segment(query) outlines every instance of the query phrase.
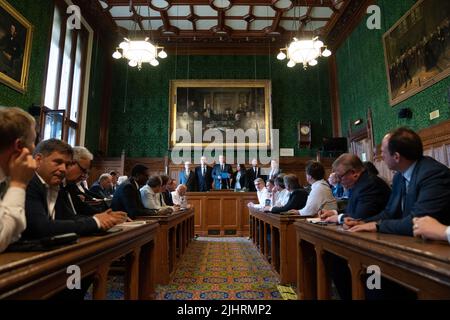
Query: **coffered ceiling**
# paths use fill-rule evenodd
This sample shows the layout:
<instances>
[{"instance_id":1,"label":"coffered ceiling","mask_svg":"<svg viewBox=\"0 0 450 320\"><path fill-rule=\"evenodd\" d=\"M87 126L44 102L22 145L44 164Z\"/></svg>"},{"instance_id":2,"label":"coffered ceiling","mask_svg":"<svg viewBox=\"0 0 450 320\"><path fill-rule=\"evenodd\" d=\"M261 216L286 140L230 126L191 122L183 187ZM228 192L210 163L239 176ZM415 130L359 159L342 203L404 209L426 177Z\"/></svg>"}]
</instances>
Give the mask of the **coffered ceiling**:
<instances>
[{"instance_id":1,"label":"coffered ceiling","mask_svg":"<svg viewBox=\"0 0 450 320\"><path fill-rule=\"evenodd\" d=\"M108 19L117 31L118 37L148 36L154 41L169 48L191 53L207 50L221 54L272 51L289 43L293 36L301 36L310 37L314 35L319 36L325 40L341 16L347 6L352 0L171 0L95 0L101 8L104 18Z\"/></svg>"}]
</instances>

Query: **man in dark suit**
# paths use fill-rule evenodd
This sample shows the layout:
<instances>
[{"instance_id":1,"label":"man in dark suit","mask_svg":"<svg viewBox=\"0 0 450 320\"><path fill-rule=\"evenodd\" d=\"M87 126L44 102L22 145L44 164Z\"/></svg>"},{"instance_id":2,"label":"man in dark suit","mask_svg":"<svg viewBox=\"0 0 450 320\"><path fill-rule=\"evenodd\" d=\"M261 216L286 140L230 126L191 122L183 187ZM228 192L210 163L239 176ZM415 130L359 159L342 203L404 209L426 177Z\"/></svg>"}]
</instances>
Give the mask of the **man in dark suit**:
<instances>
[{"instance_id":1,"label":"man in dark suit","mask_svg":"<svg viewBox=\"0 0 450 320\"><path fill-rule=\"evenodd\" d=\"M347 206L344 210L323 210L319 213L321 218L328 222L333 222L343 224L346 217L357 219L366 219L379 213L387 204L391 191L388 185L382 179L375 175L369 174L359 157L352 154L346 153L338 157L334 162L332 166L333 171L336 182L340 184L347 190L351 191ZM340 298L344 300L349 300L352 298L351 285L351 275L347 266L348 264L346 260L335 255L329 254L329 261L332 266L330 269L330 276L334 283Z\"/></svg>"},{"instance_id":2,"label":"man in dark suit","mask_svg":"<svg viewBox=\"0 0 450 320\"><path fill-rule=\"evenodd\" d=\"M197 191L196 180L195 174L194 171L192 171L190 167L191 163L187 160L184 165L185 167L184 169L180 171L179 176L179 184L183 184L186 185L187 189L188 192Z\"/></svg>"},{"instance_id":3,"label":"man in dark suit","mask_svg":"<svg viewBox=\"0 0 450 320\"><path fill-rule=\"evenodd\" d=\"M110 211L95 215L91 217L76 214L66 191L60 187L66 172L66 168L72 163L72 150L71 146L64 142L56 139L50 139L40 142L33 153L37 164L37 168L36 173L27 187L25 208L27 220L27 227L23 235L24 238L39 238L68 233L76 233L82 235L87 235L95 233L101 230L106 230L117 224L126 221L126 214L123 212L114 212Z\"/></svg>"},{"instance_id":4,"label":"man in dark suit","mask_svg":"<svg viewBox=\"0 0 450 320\"><path fill-rule=\"evenodd\" d=\"M110 191L112 188L112 179L111 175L107 173L102 173L104 174L101 174L98 180L94 183L93 184L89 190L90 191L98 195L97 199L98 198L101 199L110 198L111 196Z\"/></svg>"},{"instance_id":5,"label":"man in dark suit","mask_svg":"<svg viewBox=\"0 0 450 320\"><path fill-rule=\"evenodd\" d=\"M328 222L334 222L342 224L345 217L350 217L354 219L365 219L377 214L385 207L389 199L391 191L388 185L379 177L368 173L358 156L347 153L338 157L334 162L332 166L336 178L341 185L346 189L351 191L351 196L345 209L338 212L335 210L321 210L320 217Z\"/></svg>"},{"instance_id":6,"label":"man in dark suit","mask_svg":"<svg viewBox=\"0 0 450 320\"><path fill-rule=\"evenodd\" d=\"M450 205L450 169L444 165L429 157L423 156L423 146L420 138L413 130L406 128L398 128L385 136L382 142L382 154L383 160L391 170L397 171L393 181L393 190L387 205L381 213L364 220L365 223L348 219L345 224L350 227L350 231L363 231L389 233L413 236L413 218L429 215L445 225L450 225L450 216L448 212Z\"/></svg>"},{"instance_id":7,"label":"man in dark suit","mask_svg":"<svg viewBox=\"0 0 450 320\"><path fill-rule=\"evenodd\" d=\"M233 174L231 165L227 164L223 155L219 155L219 163L214 166L212 172L212 177L214 181L214 187L216 190L225 189L230 189L232 181L231 180L232 174Z\"/></svg>"},{"instance_id":8,"label":"man in dark suit","mask_svg":"<svg viewBox=\"0 0 450 320\"><path fill-rule=\"evenodd\" d=\"M281 207L272 207L269 211L273 213L287 212L292 209L298 210L304 207L307 201L308 195L306 191L300 187L298 179L295 175L289 174L284 176L283 180L287 190L290 194L288 201L286 205Z\"/></svg>"},{"instance_id":9,"label":"man in dark suit","mask_svg":"<svg viewBox=\"0 0 450 320\"><path fill-rule=\"evenodd\" d=\"M206 158L207 157L202 156L200 160L200 166L195 167L195 175L198 188L198 191L202 192L206 192L210 190L211 189L212 181L212 171L211 167L207 165Z\"/></svg>"},{"instance_id":10,"label":"man in dark suit","mask_svg":"<svg viewBox=\"0 0 450 320\"><path fill-rule=\"evenodd\" d=\"M151 215L155 213L152 210L145 208L141 200L140 187L144 186L149 177L148 172L148 167L139 164L134 166L131 173L131 177L119 185L115 193L110 207L114 210L119 210L127 212L130 217L133 218L140 216Z\"/></svg>"},{"instance_id":11,"label":"man in dark suit","mask_svg":"<svg viewBox=\"0 0 450 320\"><path fill-rule=\"evenodd\" d=\"M257 159L252 159L252 163L251 161L252 167L248 169L247 169L246 173L247 181L247 189L252 192L256 192L256 187L255 189L254 181L258 178L262 178L261 172L261 168L258 165Z\"/></svg>"},{"instance_id":12,"label":"man in dark suit","mask_svg":"<svg viewBox=\"0 0 450 320\"><path fill-rule=\"evenodd\" d=\"M65 178L61 186L61 188L68 192L68 197L70 197L70 201L73 205L76 214L92 216L92 215L106 211L108 209L108 205L102 200L95 201L89 197L79 189L78 183L84 180L89 172L89 168L91 167L91 161L93 160L93 156L86 147L76 146L73 149L73 157L71 163L69 163L66 169ZM100 198L100 195L96 195L96 198Z\"/></svg>"}]
</instances>

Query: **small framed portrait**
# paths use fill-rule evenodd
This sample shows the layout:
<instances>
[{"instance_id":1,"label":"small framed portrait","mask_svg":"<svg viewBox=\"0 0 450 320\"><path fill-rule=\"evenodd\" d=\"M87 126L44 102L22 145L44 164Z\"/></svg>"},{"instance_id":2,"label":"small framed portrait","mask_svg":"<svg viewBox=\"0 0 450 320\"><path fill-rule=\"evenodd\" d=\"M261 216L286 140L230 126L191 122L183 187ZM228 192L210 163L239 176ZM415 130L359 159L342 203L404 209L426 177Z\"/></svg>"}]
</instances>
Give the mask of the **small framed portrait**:
<instances>
[{"instance_id":1,"label":"small framed portrait","mask_svg":"<svg viewBox=\"0 0 450 320\"><path fill-rule=\"evenodd\" d=\"M1 82L22 93L26 92L31 49L33 27L29 21L25 18L5 0L0 0L0 82Z\"/></svg>"}]
</instances>

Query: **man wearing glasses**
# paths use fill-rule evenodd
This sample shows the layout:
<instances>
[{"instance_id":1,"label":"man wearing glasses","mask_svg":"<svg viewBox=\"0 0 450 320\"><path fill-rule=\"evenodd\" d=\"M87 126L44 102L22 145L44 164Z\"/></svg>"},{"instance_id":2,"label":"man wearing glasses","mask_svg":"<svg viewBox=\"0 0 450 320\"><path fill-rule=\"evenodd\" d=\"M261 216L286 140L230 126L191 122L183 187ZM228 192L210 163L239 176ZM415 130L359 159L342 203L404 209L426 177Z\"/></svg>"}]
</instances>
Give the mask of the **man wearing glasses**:
<instances>
[{"instance_id":1,"label":"man wearing glasses","mask_svg":"<svg viewBox=\"0 0 450 320\"><path fill-rule=\"evenodd\" d=\"M391 191L389 187L382 179L377 176L369 175L358 156L352 154L346 153L337 158L332 165L333 171L337 180L342 184L344 188L352 191L346 208L339 212L336 210L322 210L319 213L321 218L328 222L333 222L343 224L344 218L348 216L354 219L364 219L377 214L385 207L388 201Z\"/></svg>"}]
</instances>

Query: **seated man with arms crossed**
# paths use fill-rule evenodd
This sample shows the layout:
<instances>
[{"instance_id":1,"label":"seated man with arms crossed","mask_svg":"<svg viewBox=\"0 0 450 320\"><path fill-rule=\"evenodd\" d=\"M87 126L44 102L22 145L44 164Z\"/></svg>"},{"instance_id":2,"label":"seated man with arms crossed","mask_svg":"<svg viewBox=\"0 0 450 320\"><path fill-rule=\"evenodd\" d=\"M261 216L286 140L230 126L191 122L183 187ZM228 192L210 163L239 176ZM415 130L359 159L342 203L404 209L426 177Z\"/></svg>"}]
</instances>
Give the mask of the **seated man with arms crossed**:
<instances>
[{"instance_id":1,"label":"seated man with arms crossed","mask_svg":"<svg viewBox=\"0 0 450 320\"><path fill-rule=\"evenodd\" d=\"M18 240L26 226L25 207L25 190L29 181L33 176L36 164L31 154L35 147L34 142L36 137L35 128L35 120L31 115L21 109L15 107L9 108L0 107L0 213L0 253L10 244Z\"/></svg>"},{"instance_id":2,"label":"seated man with arms crossed","mask_svg":"<svg viewBox=\"0 0 450 320\"><path fill-rule=\"evenodd\" d=\"M39 238L68 233L76 233L80 235L87 235L95 233L101 230L106 230L117 224L124 222L127 217L125 212L107 212L96 214L92 217L76 214L73 205L70 201L67 191L60 187L66 173L67 168L72 162L72 156L73 152L72 147L65 142L55 139L49 139L39 143L34 151L34 155L37 165L36 173L28 185L26 196L26 207L27 227L23 235L26 238Z\"/></svg>"},{"instance_id":3,"label":"seated man with arms crossed","mask_svg":"<svg viewBox=\"0 0 450 320\"><path fill-rule=\"evenodd\" d=\"M308 194L304 189L300 187L297 176L292 174L284 175L284 183L289 193L289 197L288 201L285 206L279 207L266 207L265 209L272 213L276 213L287 212L292 209L298 210L304 207L307 201Z\"/></svg>"}]
</instances>

